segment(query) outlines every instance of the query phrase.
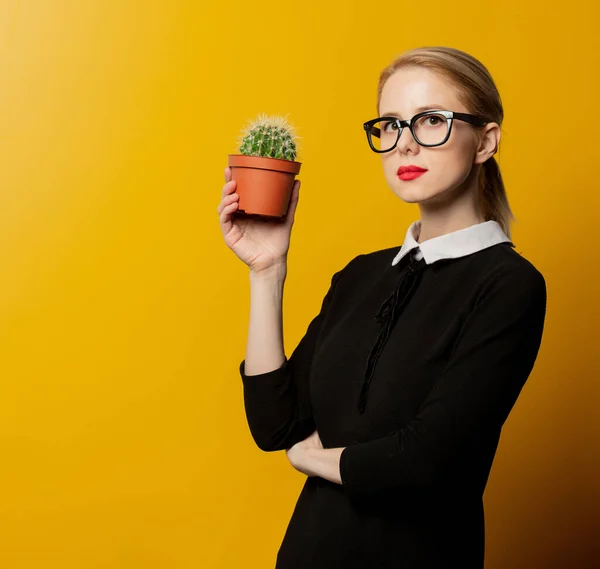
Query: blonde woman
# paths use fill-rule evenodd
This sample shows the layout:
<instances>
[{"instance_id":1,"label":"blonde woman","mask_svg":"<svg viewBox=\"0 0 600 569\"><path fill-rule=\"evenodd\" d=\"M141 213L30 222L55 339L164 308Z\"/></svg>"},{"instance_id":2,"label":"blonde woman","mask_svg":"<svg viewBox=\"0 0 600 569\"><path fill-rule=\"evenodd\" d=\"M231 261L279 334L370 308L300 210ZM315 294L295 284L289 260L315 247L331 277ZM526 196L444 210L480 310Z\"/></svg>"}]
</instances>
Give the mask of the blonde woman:
<instances>
[{"instance_id":1,"label":"blonde woman","mask_svg":"<svg viewBox=\"0 0 600 569\"><path fill-rule=\"evenodd\" d=\"M385 180L401 201L418 204L420 216L407 229L402 245L356 256L334 275L321 307L288 360L283 350L282 301L290 237L301 184L296 180L289 213L282 224L235 218L237 195L228 167L218 212L226 244L250 267L251 305L246 357L239 366L249 427L257 446L265 451L285 450L290 463L307 477L277 555L276 569L439 569L443 568L480 569L484 568L484 524L483 495L503 425L533 367L541 343L546 307L546 280L532 263L519 254L510 239L511 212L495 155L499 146L503 112L500 96L488 71L477 59L459 50L446 47L424 47L405 52L381 72L377 95L377 116L365 123L365 150L381 156Z\"/></svg>"}]
</instances>

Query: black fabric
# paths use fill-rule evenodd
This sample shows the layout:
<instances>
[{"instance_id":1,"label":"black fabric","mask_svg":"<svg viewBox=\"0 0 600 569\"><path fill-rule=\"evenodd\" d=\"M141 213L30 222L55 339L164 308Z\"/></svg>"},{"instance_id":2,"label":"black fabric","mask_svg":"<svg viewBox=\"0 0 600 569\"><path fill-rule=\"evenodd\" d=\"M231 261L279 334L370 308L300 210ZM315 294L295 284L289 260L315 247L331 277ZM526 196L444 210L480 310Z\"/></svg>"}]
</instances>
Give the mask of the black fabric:
<instances>
[{"instance_id":1,"label":"black fabric","mask_svg":"<svg viewBox=\"0 0 600 569\"><path fill-rule=\"evenodd\" d=\"M482 569L484 565L484 527L483 494L504 423L532 369L540 347L546 308L546 284L540 272L508 243L499 243L465 256L440 260L428 265L405 256L397 266L390 265L399 248L391 248L358 256L333 275L319 313L311 320L302 339L280 368L251 376L245 375L244 360L239 365L249 430L258 447L269 452L287 449L317 430L325 448L343 448L338 466L342 485L316 476L307 477L277 554L276 569Z\"/></svg>"},{"instance_id":2,"label":"black fabric","mask_svg":"<svg viewBox=\"0 0 600 569\"><path fill-rule=\"evenodd\" d=\"M381 329L371 350L365 370L365 376L358 402L358 410L362 414L365 410L369 387L378 358L399 315L410 299L411 295L415 288L422 270L426 264L425 259L416 260L411 252L406 256L410 256L408 266L401 271L399 281L392 292L381 306L375 316L375 320L381 323Z\"/></svg>"}]
</instances>

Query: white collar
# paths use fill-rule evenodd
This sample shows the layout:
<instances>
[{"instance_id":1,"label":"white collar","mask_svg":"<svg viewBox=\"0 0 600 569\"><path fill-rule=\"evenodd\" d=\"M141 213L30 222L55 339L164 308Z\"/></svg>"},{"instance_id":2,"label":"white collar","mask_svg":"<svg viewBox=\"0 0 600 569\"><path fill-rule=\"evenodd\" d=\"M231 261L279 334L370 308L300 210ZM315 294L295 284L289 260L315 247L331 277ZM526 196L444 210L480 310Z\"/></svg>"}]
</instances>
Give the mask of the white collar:
<instances>
[{"instance_id":1,"label":"white collar","mask_svg":"<svg viewBox=\"0 0 600 569\"><path fill-rule=\"evenodd\" d=\"M427 240L422 243L416 241L420 234L421 220L417 220L410 225L406 233L406 237L400 250L393 260L391 265L396 265L408 252L414 249L417 259L424 258L427 264L431 264L438 260L446 258L456 258L473 253L499 243L512 241L505 234L500 226L494 219L480 223L433 238Z\"/></svg>"}]
</instances>

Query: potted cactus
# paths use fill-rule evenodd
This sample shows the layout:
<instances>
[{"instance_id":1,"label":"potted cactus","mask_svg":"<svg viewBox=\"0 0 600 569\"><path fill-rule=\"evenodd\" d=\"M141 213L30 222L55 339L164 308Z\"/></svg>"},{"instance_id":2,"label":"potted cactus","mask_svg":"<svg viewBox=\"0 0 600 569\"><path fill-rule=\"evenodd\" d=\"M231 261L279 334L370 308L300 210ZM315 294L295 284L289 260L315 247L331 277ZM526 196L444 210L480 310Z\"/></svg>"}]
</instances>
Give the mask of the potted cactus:
<instances>
[{"instance_id":1,"label":"potted cactus","mask_svg":"<svg viewBox=\"0 0 600 569\"><path fill-rule=\"evenodd\" d=\"M287 118L277 115L270 117L263 114L246 126L238 142L241 154L230 154L228 162L232 173L232 179L236 181L236 191L239 195L238 208L235 215L275 218L283 218L287 213L295 178L300 171L301 163L296 161L297 148L296 141L299 137L294 134L293 127L288 123Z\"/></svg>"}]
</instances>

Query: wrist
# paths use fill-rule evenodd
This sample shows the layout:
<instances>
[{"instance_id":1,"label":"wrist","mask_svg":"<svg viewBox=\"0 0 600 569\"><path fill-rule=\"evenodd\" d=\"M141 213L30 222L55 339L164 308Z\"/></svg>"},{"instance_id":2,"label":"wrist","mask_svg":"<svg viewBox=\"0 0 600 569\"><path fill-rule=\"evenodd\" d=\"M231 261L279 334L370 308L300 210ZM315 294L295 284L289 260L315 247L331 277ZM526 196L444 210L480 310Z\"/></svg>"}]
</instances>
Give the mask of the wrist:
<instances>
[{"instance_id":1,"label":"wrist","mask_svg":"<svg viewBox=\"0 0 600 569\"><path fill-rule=\"evenodd\" d=\"M259 280L285 280L287 273L287 261L282 261L263 269L258 270L250 269L250 279L254 281Z\"/></svg>"},{"instance_id":2,"label":"wrist","mask_svg":"<svg viewBox=\"0 0 600 569\"><path fill-rule=\"evenodd\" d=\"M302 466L308 476L316 476L319 474L316 472L319 456L318 454L320 449L313 447L308 447L303 454L303 464Z\"/></svg>"},{"instance_id":3,"label":"wrist","mask_svg":"<svg viewBox=\"0 0 600 569\"><path fill-rule=\"evenodd\" d=\"M322 448L310 447L305 450L303 461L303 467L308 476L318 476L337 484L342 484L339 465L340 461L340 457L345 447L333 448Z\"/></svg>"}]
</instances>

